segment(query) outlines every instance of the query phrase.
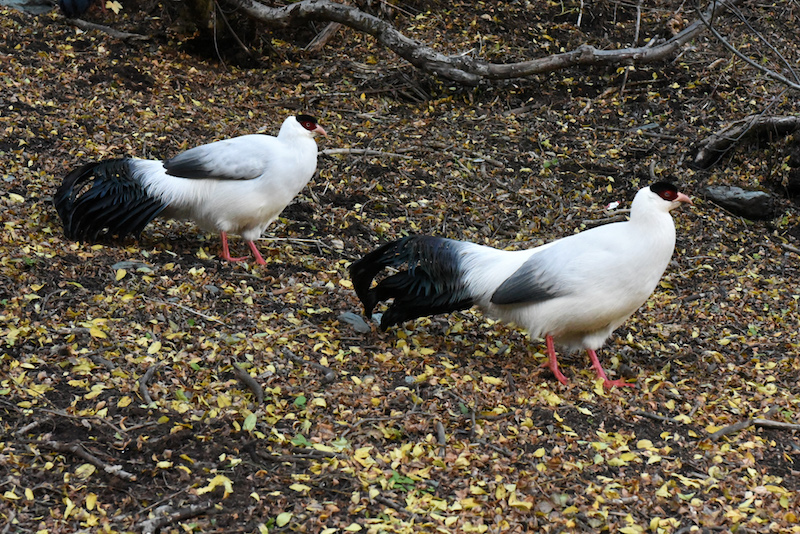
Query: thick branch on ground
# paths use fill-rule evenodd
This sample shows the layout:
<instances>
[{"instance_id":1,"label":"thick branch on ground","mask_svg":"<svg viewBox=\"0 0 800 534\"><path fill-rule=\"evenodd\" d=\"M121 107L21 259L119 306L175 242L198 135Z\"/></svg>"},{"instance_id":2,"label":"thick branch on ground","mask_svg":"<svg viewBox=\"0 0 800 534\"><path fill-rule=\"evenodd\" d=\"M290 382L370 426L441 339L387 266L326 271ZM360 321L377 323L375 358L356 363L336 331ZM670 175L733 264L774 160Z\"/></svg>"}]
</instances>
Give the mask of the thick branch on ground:
<instances>
[{"instance_id":1,"label":"thick branch on ground","mask_svg":"<svg viewBox=\"0 0 800 534\"><path fill-rule=\"evenodd\" d=\"M684 45L706 29L702 20L697 20L669 40L657 44L653 38L646 46L612 50L600 50L588 45L583 45L572 51L532 60L505 64L492 63L466 55L445 55L426 45L404 35L389 23L355 8L325 0L304 0L281 7L270 7L254 0L228 0L240 8L249 16L273 27L286 27L313 20L339 23L375 37L379 44L391 50L421 70L450 80L468 85L476 85L483 79L493 80L518 78L545 73L580 65L597 65L644 64L659 61L672 56ZM738 0L723 0L712 4L703 15L707 21L735 4Z\"/></svg>"},{"instance_id":2,"label":"thick branch on ground","mask_svg":"<svg viewBox=\"0 0 800 534\"><path fill-rule=\"evenodd\" d=\"M713 165L725 154L736 146L740 141L756 138L766 139L786 136L800 129L800 116L774 116L752 115L728 126L719 132L707 138L699 143L699 148L693 162L694 166L701 169L708 169Z\"/></svg>"},{"instance_id":3,"label":"thick branch on ground","mask_svg":"<svg viewBox=\"0 0 800 534\"><path fill-rule=\"evenodd\" d=\"M163 527L200 515L214 506L214 503L207 503L196 504L175 510L170 506L165 506L156 510L152 517L142 522L139 526L142 534L153 534L160 531Z\"/></svg>"},{"instance_id":4,"label":"thick branch on ground","mask_svg":"<svg viewBox=\"0 0 800 534\"><path fill-rule=\"evenodd\" d=\"M80 19L74 18L76 19L68 19L70 23L81 29L88 31L96 30L107 34L113 38L123 40L135 41L136 40L150 40L149 36L120 31L108 26L93 23Z\"/></svg>"},{"instance_id":5,"label":"thick branch on ground","mask_svg":"<svg viewBox=\"0 0 800 534\"><path fill-rule=\"evenodd\" d=\"M136 476L126 471L119 465L110 465L90 453L79 443L63 443L47 439L39 442L40 446L59 452L73 455L79 457L110 475L115 476L130 481L136 481Z\"/></svg>"}]
</instances>

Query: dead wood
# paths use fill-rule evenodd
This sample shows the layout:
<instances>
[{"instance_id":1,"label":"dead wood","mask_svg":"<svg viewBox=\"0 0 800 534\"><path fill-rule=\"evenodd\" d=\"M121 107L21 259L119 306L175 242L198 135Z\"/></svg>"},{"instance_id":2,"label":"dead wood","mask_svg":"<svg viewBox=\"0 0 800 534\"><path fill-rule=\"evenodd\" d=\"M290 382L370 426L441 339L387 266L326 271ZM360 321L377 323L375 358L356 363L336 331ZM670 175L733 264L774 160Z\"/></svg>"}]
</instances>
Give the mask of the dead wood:
<instances>
[{"instance_id":1,"label":"dead wood","mask_svg":"<svg viewBox=\"0 0 800 534\"><path fill-rule=\"evenodd\" d=\"M305 48L305 50L315 53L319 52L335 35L342 26L340 23L332 22L327 25Z\"/></svg>"},{"instance_id":2,"label":"dead wood","mask_svg":"<svg viewBox=\"0 0 800 534\"><path fill-rule=\"evenodd\" d=\"M153 401L151 397L147 386L149 381L153 376L160 366L158 363L149 367L144 374L139 380L138 390L142 398L146 404L150 405Z\"/></svg>"},{"instance_id":3,"label":"dead wood","mask_svg":"<svg viewBox=\"0 0 800 534\"><path fill-rule=\"evenodd\" d=\"M754 139L766 139L770 140L788 135L800 129L800 116L777 116L751 115L728 126L700 142L699 147L692 163L695 167L701 169L708 169L727 153L738 145L742 141Z\"/></svg>"},{"instance_id":4,"label":"dead wood","mask_svg":"<svg viewBox=\"0 0 800 534\"><path fill-rule=\"evenodd\" d=\"M239 364L234 362L233 367L234 374L238 380L244 384L256 397L256 404L259 405L264 402L264 391L260 384L243 368Z\"/></svg>"},{"instance_id":5,"label":"dead wood","mask_svg":"<svg viewBox=\"0 0 800 534\"><path fill-rule=\"evenodd\" d=\"M601 50L589 45L582 45L574 50L532 60L501 64L488 62L466 54L448 55L438 52L429 46L404 35L388 22L352 7L325 0L304 0L284 6L270 7L254 0L228 0L240 8L249 16L265 24L275 27L286 27L313 20L339 23L375 37L379 44L391 50L422 71L456 82L473 86L484 80L501 80L526 77L576 66L631 65L652 63L666 59L677 53L681 47L706 30L706 21L719 15L739 0L725 0L711 4L700 18L670 39L659 43L654 37L646 45L615 50Z\"/></svg>"},{"instance_id":6,"label":"dead wood","mask_svg":"<svg viewBox=\"0 0 800 534\"><path fill-rule=\"evenodd\" d=\"M119 465L111 465L101 460L89 452L79 443L72 443L68 444L48 439L38 442L42 446L55 451L67 454L71 454L80 458L109 474L132 482L136 480L137 476L126 471Z\"/></svg>"},{"instance_id":7,"label":"dead wood","mask_svg":"<svg viewBox=\"0 0 800 534\"><path fill-rule=\"evenodd\" d=\"M139 526L140 531L144 534L153 534L160 531L165 526L202 514L214 506L214 503L210 503L196 504L175 510L170 506L161 507L154 512L154 517L142 522Z\"/></svg>"},{"instance_id":8,"label":"dead wood","mask_svg":"<svg viewBox=\"0 0 800 534\"><path fill-rule=\"evenodd\" d=\"M79 28L86 31L98 31L106 34L113 38L125 41L136 41L149 40L150 36L127 32L117 30L108 26L89 22L82 19L75 18L73 19L68 19L70 23Z\"/></svg>"}]
</instances>

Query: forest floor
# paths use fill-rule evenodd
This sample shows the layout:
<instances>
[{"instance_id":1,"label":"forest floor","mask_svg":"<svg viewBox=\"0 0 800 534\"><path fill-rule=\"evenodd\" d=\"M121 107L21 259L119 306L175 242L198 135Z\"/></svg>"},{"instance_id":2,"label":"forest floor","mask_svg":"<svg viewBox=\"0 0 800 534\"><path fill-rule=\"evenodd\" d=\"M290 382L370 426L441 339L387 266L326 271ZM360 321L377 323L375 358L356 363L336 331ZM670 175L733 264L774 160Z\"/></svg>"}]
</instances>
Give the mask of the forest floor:
<instances>
[{"instance_id":1,"label":"forest floor","mask_svg":"<svg viewBox=\"0 0 800 534\"><path fill-rule=\"evenodd\" d=\"M87 18L152 38L126 43L96 31L80 32L61 16L0 11L0 197L4 228L0 240L0 533L131 532L799 532L800 498L800 311L798 307L798 205L776 195L776 218L758 223L733 216L702 198L703 186L716 183L779 192L790 168L786 140L736 149L707 172L688 167L697 141L772 102L774 112L797 113L799 105L705 34L670 61L635 69L583 68L472 88L453 86L420 73L369 38L344 28L316 55L302 50L321 26L272 33L247 27L249 43L261 43L262 56L245 64L214 58L163 14L138 10L128 1L119 14L92 10ZM348 264L378 245L410 233L434 234L512 249L534 246L600 223L610 201L627 207L636 190L656 179L673 180L696 204L673 212L679 234L673 260L655 294L598 352L612 376L629 378L637 387L602 390L582 352L560 356L569 385L562 385L544 368L543 342L473 310L411 322L388 331L356 329L351 315L362 313L347 274ZM155 221L136 242L88 244L67 241L50 200L62 177L77 164L124 155L165 158L198 144L261 130L274 134L287 114L315 114L330 136L318 140L320 149L369 149L383 153L321 155L317 175L259 242L268 265L220 262L218 239L185 222ZM636 8L602 2L587 8L577 28L578 4L528 3L402 5L392 20L403 32L449 53L473 51L497 62L539 57L586 42L605 49L626 45L635 31ZM678 2L646 10L640 28L643 41L692 16L675 16ZM800 32L789 2L759 7L764 28L779 21L795 39ZM781 52L796 62L800 45L777 39Z\"/></svg>"}]
</instances>

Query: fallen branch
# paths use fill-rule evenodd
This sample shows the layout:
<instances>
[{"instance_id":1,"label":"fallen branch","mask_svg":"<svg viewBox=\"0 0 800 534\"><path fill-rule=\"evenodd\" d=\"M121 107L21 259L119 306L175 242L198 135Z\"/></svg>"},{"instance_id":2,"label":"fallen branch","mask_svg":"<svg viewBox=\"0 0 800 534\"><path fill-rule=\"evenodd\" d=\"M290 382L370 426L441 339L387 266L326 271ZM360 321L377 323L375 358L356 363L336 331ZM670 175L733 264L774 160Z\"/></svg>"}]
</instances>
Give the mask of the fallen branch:
<instances>
[{"instance_id":1,"label":"fallen branch","mask_svg":"<svg viewBox=\"0 0 800 534\"><path fill-rule=\"evenodd\" d=\"M736 423L722 428L716 431L709 435L709 439L712 441L716 441L729 434L736 433L740 431L745 429L753 424L753 419L747 419L747 420Z\"/></svg>"},{"instance_id":2,"label":"fallen branch","mask_svg":"<svg viewBox=\"0 0 800 534\"><path fill-rule=\"evenodd\" d=\"M283 348L283 354L299 365L308 365L322 372L324 376L322 381L323 385L332 382L337 378L336 372L331 369L311 360L306 360L295 355L292 351L287 348Z\"/></svg>"},{"instance_id":3,"label":"fallen branch","mask_svg":"<svg viewBox=\"0 0 800 534\"><path fill-rule=\"evenodd\" d=\"M682 425L683 423L673 418L667 417L652 413L637 410L637 411L630 412L635 415L659 421L672 423L673 424Z\"/></svg>"},{"instance_id":4,"label":"fallen branch","mask_svg":"<svg viewBox=\"0 0 800 534\"><path fill-rule=\"evenodd\" d=\"M445 55L422 43L404 35L388 22L353 7L325 0L305 0L278 7L270 7L254 0L228 0L241 9L249 16L272 27L287 27L311 20L335 22L373 36L378 42L421 70L466 85L474 86L483 80L502 80L526 77L576 66L634 65L645 64L663 60L674 55L677 51L707 28L701 18L668 40L657 44L655 37L644 46L612 50L602 50L589 45L582 45L574 50L532 60L505 64L491 63L466 54ZM723 0L711 3L703 15L703 19L709 20L740 0Z\"/></svg>"},{"instance_id":5,"label":"fallen branch","mask_svg":"<svg viewBox=\"0 0 800 534\"><path fill-rule=\"evenodd\" d=\"M754 425L759 427L783 430L791 430L793 431L800 430L800 424L795 424L771 420L765 419L756 418L751 421Z\"/></svg>"},{"instance_id":6,"label":"fallen branch","mask_svg":"<svg viewBox=\"0 0 800 534\"><path fill-rule=\"evenodd\" d=\"M410 511L400 504L388 498L378 495L373 498L378 503L393 509L402 515L408 518L413 521L418 521L418 517L416 513Z\"/></svg>"},{"instance_id":7,"label":"fallen branch","mask_svg":"<svg viewBox=\"0 0 800 534\"><path fill-rule=\"evenodd\" d=\"M151 298L147 297L143 297L144 299L155 303L162 304L168 306L174 306L210 321L215 322L219 324L225 325L226 323L216 318L203 313L188 307L175 302L170 302Z\"/></svg>"},{"instance_id":8,"label":"fallen branch","mask_svg":"<svg viewBox=\"0 0 800 534\"><path fill-rule=\"evenodd\" d=\"M149 367L144 374L139 380L138 390L141 396L145 403L149 405L153 402L148 390L147 385L149 381L152 377L160 365L156 364Z\"/></svg>"},{"instance_id":9,"label":"fallen branch","mask_svg":"<svg viewBox=\"0 0 800 534\"><path fill-rule=\"evenodd\" d=\"M321 150L319 154L328 155L340 154L351 155L359 155L376 156L393 157L407 159L414 159L410 156L401 154L370 149L340 148L336 149L329 149Z\"/></svg>"},{"instance_id":10,"label":"fallen branch","mask_svg":"<svg viewBox=\"0 0 800 534\"><path fill-rule=\"evenodd\" d=\"M66 444L51 440L43 440L36 443L42 446L55 451L76 456L81 458L110 475L118 477L131 482L136 481L137 477L131 473L124 470L121 465L111 465L101 460L84 449L82 445L77 443Z\"/></svg>"},{"instance_id":11,"label":"fallen branch","mask_svg":"<svg viewBox=\"0 0 800 534\"><path fill-rule=\"evenodd\" d=\"M794 254L800 255L800 248L795 247L791 245L783 243L779 244L779 246L785 250L789 252L796 253Z\"/></svg>"},{"instance_id":12,"label":"fallen branch","mask_svg":"<svg viewBox=\"0 0 800 534\"><path fill-rule=\"evenodd\" d=\"M344 459L348 458L345 454L329 451L310 450L309 452L303 453L274 455L276 454L258 454L258 458L267 461L275 463L293 463L297 461L303 461L318 460L322 458L331 458Z\"/></svg>"},{"instance_id":13,"label":"fallen branch","mask_svg":"<svg viewBox=\"0 0 800 534\"><path fill-rule=\"evenodd\" d=\"M99 31L108 35L113 38L124 40L149 40L150 36L120 31L108 26L92 23L78 18L68 19L68 21L73 25L85 31Z\"/></svg>"},{"instance_id":14,"label":"fallen branch","mask_svg":"<svg viewBox=\"0 0 800 534\"><path fill-rule=\"evenodd\" d=\"M306 51L314 52L315 53L320 51L335 35L342 26L341 24L333 22L328 24L305 48Z\"/></svg>"},{"instance_id":15,"label":"fallen branch","mask_svg":"<svg viewBox=\"0 0 800 534\"><path fill-rule=\"evenodd\" d=\"M264 391L260 384L244 369L235 362L231 365L233 366L234 374L238 380L244 384L256 397L256 404L260 404L263 403L264 397Z\"/></svg>"},{"instance_id":16,"label":"fallen branch","mask_svg":"<svg viewBox=\"0 0 800 534\"><path fill-rule=\"evenodd\" d=\"M800 424L795 424L759 418L749 418L749 419L727 426L709 435L709 439L716 441L727 435L739 432L751 426L774 429L796 431L800 430Z\"/></svg>"},{"instance_id":17,"label":"fallen branch","mask_svg":"<svg viewBox=\"0 0 800 534\"><path fill-rule=\"evenodd\" d=\"M751 115L732 124L717 133L712 135L699 143L699 149L693 160L693 165L700 169L708 169L727 153L743 140L766 137L778 138L788 135L800 129L800 116L775 116Z\"/></svg>"},{"instance_id":18,"label":"fallen branch","mask_svg":"<svg viewBox=\"0 0 800 534\"><path fill-rule=\"evenodd\" d=\"M156 510L153 517L142 522L139 526L139 530L144 534L154 534L167 525L181 521L201 514L213 507L215 503L210 503L196 504L175 510L170 506L161 507Z\"/></svg>"}]
</instances>

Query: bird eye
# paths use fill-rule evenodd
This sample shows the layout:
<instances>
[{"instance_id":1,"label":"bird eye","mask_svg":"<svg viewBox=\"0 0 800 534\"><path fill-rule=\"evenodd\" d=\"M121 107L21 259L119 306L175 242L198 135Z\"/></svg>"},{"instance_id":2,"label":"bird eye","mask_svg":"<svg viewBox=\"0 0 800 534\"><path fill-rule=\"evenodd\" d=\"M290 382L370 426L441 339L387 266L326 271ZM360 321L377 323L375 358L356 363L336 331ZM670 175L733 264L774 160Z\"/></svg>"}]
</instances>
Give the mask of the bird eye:
<instances>
[{"instance_id":1,"label":"bird eye","mask_svg":"<svg viewBox=\"0 0 800 534\"><path fill-rule=\"evenodd\" d=\"M316 124L310 121L301 121L300 123L302 127L306 129L307 130L312 131L316 128Z\"/></svg>"},{"instance_id":2,"label":"bird eye","mask_svg":"<svg viewBox=\"0 0 800 534\"><path fill-rule=\"evenodd\" d=\"M658 182L650 186L651 191L656 194L663 199L670 202L676 200L679 194L678 190L676 186L668 182Z\"/></svg>"}]
</instances>

